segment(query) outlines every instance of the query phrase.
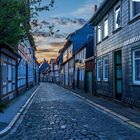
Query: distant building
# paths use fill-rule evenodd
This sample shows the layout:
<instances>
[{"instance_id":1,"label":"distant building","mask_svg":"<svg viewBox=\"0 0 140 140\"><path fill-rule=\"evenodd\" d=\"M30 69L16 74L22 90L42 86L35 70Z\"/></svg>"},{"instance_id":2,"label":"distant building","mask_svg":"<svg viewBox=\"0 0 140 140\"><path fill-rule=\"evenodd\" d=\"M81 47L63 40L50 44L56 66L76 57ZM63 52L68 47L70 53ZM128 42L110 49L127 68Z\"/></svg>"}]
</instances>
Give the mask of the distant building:
<instances>
[{"instance_id":1,"label":"distant building","mask_svg":"<svg viewBox=\"0 0 140 140\"><path fill-rule=\"evenodd\" d=\"M133 105L140 106L140 17L140 1L128 0L104 0L104 1L90 21L96 28L95 50L96 74L96 90L97 94L98 94L114 98L121 101L133 104Z\"/></svg>"},{"instance_id":2,"label":"distant building","mask_svg":"<svg viewBox=\"0 0 140 140\"><path fill-rule=\"evenodd\" d=\"M39 68L40 80L41 81L47 81L47 72L50 66L48 63L49 62L44 59L44 61L40 64Z\"/></svg>"},{"instance_id":3,"label":"distant building","mask_svg":"<svg viewBox=\"0 0 140 140\"><path fill-rule=\"evenodd\" d=\"M48 80L51 82L59 82L59 66L56 59L51 59L50 62L50 67L48 76Z\"/></svg>"}]
</instances>

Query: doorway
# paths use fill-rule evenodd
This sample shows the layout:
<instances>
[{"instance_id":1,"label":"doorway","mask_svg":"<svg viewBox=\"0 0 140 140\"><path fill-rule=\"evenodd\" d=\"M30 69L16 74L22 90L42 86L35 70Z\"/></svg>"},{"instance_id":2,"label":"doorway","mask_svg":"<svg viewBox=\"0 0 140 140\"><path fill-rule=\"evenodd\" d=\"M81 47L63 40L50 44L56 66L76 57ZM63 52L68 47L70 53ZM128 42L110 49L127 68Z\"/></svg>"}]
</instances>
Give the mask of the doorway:
<instances>
[{"instance_id":1,"label":"doorway","mask_svg":"<svg viewBox=\"0 0 140 140\"><path fill-rule=\"evenodd\" d=\"M115 69L114 71L115 73L115 98L119 100L123 99L122 98L122 53L120 49L119 51L115 52L114 57L115 61L114 59L115 64L115 68L114 66Z\"/></svg>"},{"instance_id":2,"label":"doorway","mask_svg":"<svg viewBox=\"0 0 140 140\"><path fill-rule=\"evenodd\" d=\"M92 72L86 72L86 90L89 95L92 95Z\"/></svg>"}]
</instances>

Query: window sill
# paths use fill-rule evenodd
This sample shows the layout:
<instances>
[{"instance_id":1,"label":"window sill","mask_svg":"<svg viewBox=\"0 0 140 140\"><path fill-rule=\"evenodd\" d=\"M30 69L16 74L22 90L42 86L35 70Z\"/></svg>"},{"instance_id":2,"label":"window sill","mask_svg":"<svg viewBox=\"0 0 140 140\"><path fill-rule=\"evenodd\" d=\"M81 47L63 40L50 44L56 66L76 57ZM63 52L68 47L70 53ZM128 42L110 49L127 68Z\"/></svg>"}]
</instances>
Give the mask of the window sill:
<instances>
[{"instance_id":1,"label":"window sill","mask_svg":"<svg viewBox=\"0 0 140 140\"><path fill-rule=\"evenodd\" d=\"M130 20L128 23L131 24L135 22L140 19L140 14L136 16L131 19Z\"/></svg>"},{"instance_id":2,"label":"window sill","mask_svg":"<svg viewBox=\"0 0 140 140\"><path fill-rule=\"evenodd\" d=\"M118 32L123 28L121 27L120 27L116 29L112 32L114 34Z\"/></svg>"},{"instance_id":3,"label":"window sill","mask_svg":"<svg viewBox=\"0 0 140 140\"><path fill-rule=\"evenodd\" d=\"M104 37L103 41L104 41L109 38L109 36L105 36L107 37Z\"/></svg>"},{"instance_id":4,"label":"window sill","mask_svg":"<svg viewBox=\"0 0 140 140\"><path fill-rule=\"evenodd\" d=\"M96 80L96 82L101 82L101 80Z\"/></svg>"},{"instance_id":5,"label":"window sill","mask_svg":"<svg viewBox=\"0 0 140 140\"><path fill-rule=\"evenodd\" d=\"M101 41L97 43L97 45L101 44Z\"/></svg>"},{"instance_id":6,"label":"window sill","mask_svg":"<svg viewBox=\"0 0 140 140\"><path fill-rule=\"evenodd\" d=\"M109 83L109 81L107 80L103 80L104 83Z\"/></svg>"},{"instance_id":7,"label":"window sill","mask_svg":"<svg viewBox=\"0 0 140 140\"><path fill-rule=\"evenodd\" d=\"M135 82L137 81L133 82L133 86L140 86L140 82Z\"/></svg>"}]
</instances>

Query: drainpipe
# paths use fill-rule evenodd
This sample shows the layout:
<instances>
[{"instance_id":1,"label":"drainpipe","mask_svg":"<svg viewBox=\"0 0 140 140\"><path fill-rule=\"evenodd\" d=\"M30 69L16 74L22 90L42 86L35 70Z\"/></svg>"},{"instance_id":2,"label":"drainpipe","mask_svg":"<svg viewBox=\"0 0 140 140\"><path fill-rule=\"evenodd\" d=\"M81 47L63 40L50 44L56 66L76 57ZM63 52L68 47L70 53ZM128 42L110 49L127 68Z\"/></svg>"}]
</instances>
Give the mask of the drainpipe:
<instances>
[{"instance_id":1,"label":"drainpipe","mask_svg":"<svg viewBox=\"0 0 140 140\"><path fill-rule=\"evenodd\" d=\"M73 61L74 66L73 73L73 89L75 89L75 55L73 55L74 63Z\"/></svg>"},{"instance_id":2,"label":"drainpipe","mask_svg":"<svg viewBox=\"0 0 140 140\"><path fill-rule=\"evenodd\" d=\"M1 61L0 61L0 102L1 104L2 91L2 80L1 82L2 76L2 69L1 71L2 68ZM0 54L0 60L1 60L1 53Z\"/></svg>"},{"instance_id":3,"label":"drainpipe","mask_svg":"<svg viewBox=\"0 0 140 140\"><path fill-rule=\"evenodd\" d=\"M16 81L15 85L16 83L15 87L16 85L16 89L17 97L19 95L18 88L18 67L20 63L22 58L20 58L16 65L16 79L15 83Z\"/></svg>"},{"instance_id":4,"label":"drainpipe","mask_svg":"<svg viewBox=\"0 0 140 140\"><path fill-rule=\"evenodd\" d=\"M94 92L95 90L95 96L97 92L96 88L97 90L96 79L96 75L97 69L96 68L97 54L97 50L96 46L97 48L96 41L97 43L96 30L97 32L96 28L98 27L95 27L94 34L94 41L93 39L94 43L93 41L94 47L94 54L93 52L94 60L94 73L93 71L94 75L94 80L95 88Z\"/></svg>"},{"instance_id":5,"label":"drainpipe","mask_svg":"<svg viewBox=\"0 0 140 140\"><path fill-rule=\"evenodd\" d=\"M28 62L26 60L26 89L28 89Z\"/></svg>"}]
</instances>

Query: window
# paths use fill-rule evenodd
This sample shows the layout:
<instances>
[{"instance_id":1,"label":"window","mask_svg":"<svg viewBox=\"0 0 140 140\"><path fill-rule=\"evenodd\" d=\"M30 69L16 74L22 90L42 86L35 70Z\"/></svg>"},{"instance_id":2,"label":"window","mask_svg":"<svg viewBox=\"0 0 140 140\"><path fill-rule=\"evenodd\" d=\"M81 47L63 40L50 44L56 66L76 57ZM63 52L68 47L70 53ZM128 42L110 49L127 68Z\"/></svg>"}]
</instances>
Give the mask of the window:
<instances>
[{"instance_id":1,"label":"window","mask_svg":"<svg viewBox=\"0 0 140 140\"><path fill-rule=\"evenodd\" d=\"M15 60L10 58L7 56L2 54L1 57L2 74L2 95L8 94L7 93L12 91L15 90L15 87L14 87L16 79L16 74L14 73L15 71L13 71L13 67L14 69L15 70L16 70L16 62Z\"/></svg>"},{"instance_id":2,"label":"window","mask_svg":"<svg viewBox=\"0 0 140 140\"><path fill-rule=\"evenodd\" d=\"M130 15L131 19L139 15L140 15L140 0L130 0L130 13L131 11Z\"/></svg>"},{"instance_id":3,"label":"window","mask_svg":"<svg viewBox=\"0 0 140 140\"><path fill-rule=\"evenodd\" d=\"M97 63L97 81L101 81L101 60L98 60Z\"/></svg>"},{"instance_id":4,"label":"window","mask_svg":"<svg viewBox=\"0 0 140 140\"><path fill-rule=\"evenodd\" d=\"M121 28L121 10L120 5L116 7L114 13L115 11L114 20L115 18L114 23L115 30L119 28L120 26Z\"/></svg>"},{"instance_id":5,"label":"window","mask_svg":"<svg viewBox=\"0 0 140 140\"><path fill-rule=\"evenodd\" d=\"M140 50L137 50L133 52L133 80L134 84L139 84L140 86Z\"/></svg>"},{"instance_id":6,"label":"window","mask_svg":"<svg viewBox=\"0 0 140 140\"><path fill-rule=\"evenodd\" d=\"M97 28L97 39L98 43L101 42L101 26L100 24Z\"/></svg>"},{"instance_id":7,"label":"window","mask_svg":"<svg viewBox=\"0 0 140 140\"><path fill-rule=\"evenodd\" d=\"M104 38L108 36L108 19L105 19L104 24Z\"/></svg>"},{"instance_id":8,"label":"window","mask_svg":"<svg viewBox=\"0 0 140 140\"><path fill-rule=\"evenodd\" d=\"M103 60L103 79L104 81L108 81L108 76L109 70L108 66L109 67L108 61L108 57L105 57Z\"/></svg>"}]
</instances>

